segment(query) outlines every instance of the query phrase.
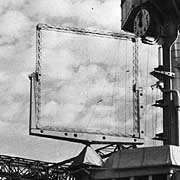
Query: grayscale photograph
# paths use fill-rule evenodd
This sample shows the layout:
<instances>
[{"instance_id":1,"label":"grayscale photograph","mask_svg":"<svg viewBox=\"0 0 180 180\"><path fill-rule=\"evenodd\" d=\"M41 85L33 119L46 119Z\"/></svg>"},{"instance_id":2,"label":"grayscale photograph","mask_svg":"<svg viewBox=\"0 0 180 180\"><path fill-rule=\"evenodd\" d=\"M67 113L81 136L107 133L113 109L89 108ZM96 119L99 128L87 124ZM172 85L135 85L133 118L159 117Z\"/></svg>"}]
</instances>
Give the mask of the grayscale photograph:
<instances>
[{"instance_id":1,"label":"grayscale photograph","mask_svg":"<svg viewBox=\"0 0 180 180\"><path fill-rule=\"evenodd\" d=\"M0 112L0 180L180 180L180 175L180 37L179 33L180 27L180 0L0 0Z\"/></svg>"}]
</instances>

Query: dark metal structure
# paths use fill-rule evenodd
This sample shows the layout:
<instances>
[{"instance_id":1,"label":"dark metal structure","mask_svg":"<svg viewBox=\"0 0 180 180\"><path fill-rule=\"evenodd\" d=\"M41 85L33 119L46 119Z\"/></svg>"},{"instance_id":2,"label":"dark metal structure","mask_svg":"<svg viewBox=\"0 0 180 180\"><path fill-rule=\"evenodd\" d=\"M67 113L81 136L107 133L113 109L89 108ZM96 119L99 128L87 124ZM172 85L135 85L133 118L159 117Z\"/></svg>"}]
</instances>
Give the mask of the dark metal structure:
<instances>
[{"instance_id":1,"label":"dark metal structure","mask_svg":"<svg viewBox=\"0 0 180 180\"><path fill-rule=\"evenodd\" d=\"M55 163L36 160L22 158L20 157L13 157L4 155L0 155L0 179L5 180L60 180L75 180L79 175L79 171L84 170L87 168L97 168L101 166L102 165L101 158L103 159L109 157L110 150L112 152L116 152L118 148L114 145L110 146L111 145L108 145L106 151L104 147L102 148L98 148L95 152L91 147L87 146L80 152L80 154L74 157L61 162ZM107 149L110 148L109 151Z\"/></svg>"},{"instance_id":2,"label":"dark metal structure","mask_svg":"<svg viewBox=\"0 0 180 180\"><path fill-rule=\"evenodd\" d=\"M20 157L13 157L4 155L0 155L0 179L5 180L36 180L75 180L74 173L77 177L77 172L80 169L84 169L88 167L95 167L99 166L97 161L96 165L94 165L86 159L84 158L88 156L91 160L94 158L91 158L91 153L88 152L89 148L90 147L85 147L79 155L75 157L66 160L58 163L47 162L29 159L22 158ZM97 159L101 157L97 155L95 160ZM92 150L91 147L90 150Z\"/></svg>"},{"instance_id":3,"label":"dark metal structure","mask_svg":"<svg viewBox=\"0 0 180 180\"><path fill-rule=\"evenodd\" d=\"M36 179L43 180L47 179L45 180L51 179L51 180L55 179L58 180L71 178L70 174L68 174L68 172L67 167L68 167L67 163L66 163L59 165L55 163L45 162L41 161L33 160L17 157L13 157L2 155L0 155L0 179L7 180L21 179L34 180Z\"/></svg>"},{"instance_id":4,"label":"dark metal structure","mask_svg":"<svg viewBox=\"0 0 180 180\"><path fill-rule=\"evenodd\" d=\"M142 42L150 44L157 43L162 47L162 63L150 74L157 78L157 87L162 91L163 97L161 100L157 100L155 106L163 108L163 133L157 135L157 139L162 140L165 145L180 145L180 141L179 114L179 95L180 87L176 86L180 83L179 74L180 70L177 65L179 63L179 59L178 54L174 55L177 49L177 44L179 47L179 42L174 46L172 46L177 37L179 29L180 23L180 15L179 11L180 5L180 1L178 0L123 0L121 5L122 9L122 29L130 32L135 34L142 39ZM158 86L160 81L164 85Z\"/></svg>"},{"instance_id":5,"label":"dark metal structure","mask_svg":"<svg viewBox=\"0 0 180 180\"><path fill-rule=\"evenodd\" d=\"M82 180L86 180L90 176L92 180L107 180L111 179L116 180L170 180L174 174L180 170L180 163L179 158L180 148L176 146L162 146L158 147L154 147L131 149L127 149L119 151L115 153L104 163L102 168L89 168L88 170L90 175L86 174Z\"/></svg>"},{"instance_id":6,"label":"dark metal structure","mask_svg":"<svg viewBox=\"0 0 180 180\"><path fill-rule=\"evenodd\" d=\"M26 158L8 156L4 155L0 155L0 179L5 180L22 180L20 179L27 180L74 180L75 178L79 173L76 173L79 171L87 168L91 168L92 167L96 168L98 167L91 164L87 164L87 162L85 162L86 151L88 147L85 147L81 153L77 156L58 163L47 162L29 159L24 159ZM109 156L109 152L107 150L103 152L105 148L99 148L95 151L103 157L101 158L105 158ZM107 148L111 148L111 152L113 147L115 152L117 149L114 144L112 147L108 146Z\"/></svg>"}]
</instances>

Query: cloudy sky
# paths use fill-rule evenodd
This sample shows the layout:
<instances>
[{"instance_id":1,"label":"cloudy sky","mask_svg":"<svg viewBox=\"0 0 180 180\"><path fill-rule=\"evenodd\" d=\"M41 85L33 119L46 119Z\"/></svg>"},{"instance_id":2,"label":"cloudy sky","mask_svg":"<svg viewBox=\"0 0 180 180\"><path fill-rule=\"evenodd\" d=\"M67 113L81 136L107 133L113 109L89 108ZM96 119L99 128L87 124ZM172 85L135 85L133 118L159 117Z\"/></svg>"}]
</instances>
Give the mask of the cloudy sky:
<instances>
[{"instance_id":1,"label":"cloudy sky","mask_svg":"<svg viewBox=\"0 0 180 180\"><path fill-rule=\"evenodd\" d=\"M41 138L28 136L29 103L29 84L28 75L35 70L35 28L37 23L44 23L57 25L81 27L95 29L100 29L118 32L120 31L120 21L121 17L120 4L120 0L37 0L0 0L0 22L1 26L0 31L0 93L1 100L0 105L0 143L1 141L0 153L4 154L48 161L59 161L75 155L79 152L82 146L69 143ZM53 39L54 35L47 35L48 46L46 42L47 54L48 55L48 48L53 48L54 43ZM46 104L45 109L49 109L53 107L57 108L57 106L51 99L50 104ZM98 66L92 65L90 73L96 73ZM149 49L145 55L147 57L155 56ZM81 66L79 72L87 71L86 66ZM65 50L57 55L61 57L63 53L71 59ZM95 99L87 103L92 105L94 100L97 101L97 97L92 97ZM98 85L101 80L105 85L105 80L101 76ZM104 73L102 69L97 72L101 72L100 76ZM146 66L144 61L141 66ZM110 103L107 98L105 103ZM100 105L99 110L105 107L101 106ZM53 55L51 51L49 55ZM65 79L67 78L69 74L67 74ZM54 57L55 61L58 58ZM80 63L75 65L79 66ZM74 147L72 151L72 146Z\"/></svg>"},{"instance_id":2,"label":"cloudy sky","mask_svg":"<svg viewBox=\"0 0 180 180\"><path fill-rule=\"evenodd\" d=\"M61 32L43 31L42 36L42 113L42 117L40 122L41 126L50 126L56 128L64 128L77 129L77 131L100 132L107 132L113 134L125 134L125 126L119 124L130 121L132 126L132 99L129 98L132 96L132 62L133 48L131 40L129 41L97 36L81 35ZM128 134L132 134L132 127L128 126L126 129ZM53 38L53 44L49 43ZM127 112L124 109L129 108Z\"/></svg>"}]
</instances>

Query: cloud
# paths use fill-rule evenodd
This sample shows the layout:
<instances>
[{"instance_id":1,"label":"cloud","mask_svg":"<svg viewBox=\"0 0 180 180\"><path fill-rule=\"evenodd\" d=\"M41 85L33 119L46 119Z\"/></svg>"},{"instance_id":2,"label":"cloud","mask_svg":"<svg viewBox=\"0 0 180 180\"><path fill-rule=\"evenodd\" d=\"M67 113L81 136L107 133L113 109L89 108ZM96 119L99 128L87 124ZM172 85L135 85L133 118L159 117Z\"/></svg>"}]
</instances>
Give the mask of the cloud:
<instances>
[{"instance_id":1,"label":"cloud","mask_svg":"<svg viewBox=\"0 0 180 180\"><path fill-rule=\"evenodd\" d=\"M0 72L0 83L7 82L5 81L9 78L8 77L7 73L3 72Z\"/></svg>"},{"instance_id":2,"label":"cloud","mask_svg":"<svg viewBox=\"0 0 180 180\"><path fill-rule=\"evenodd\" d=\"M14 102L10 104L3 104L1 107L0 114L1 112L1 120L4 120L14 122L12 121L18 118L16 116L21 106L21 103Z\"/></svg>"},{"instance_id":3,"label":"cloud","mask_svg":"<svg viewBox=\"0 0 180 180\"><path fill-rule=\"evenodd\" d=\"M26 1L27 0L20 0L16 1L12 0L1 0L0 3L0 14L8 10L17 10L18 8L18 10L22 8L24 5Z\"/></svg>"},{"instance_id":4,"label":"cloud","mask_svg":"<svg viewBox=\"0 0 180 180\"><path fill-rule=\"evenodd\" d=\"M21 73L15 76L11 77L11 88L8 90L10 90L10 94L13 95L22 95L26 96L25 95L27 96L27 94L29 94L27 90L29 86L29 81L27 76L27 72L22 72L24 73Z\"/></svg>"},{"instance_id":5,"label":"cloud","mask_svg":"<svg viewBox=\"0 0 180 180\"><path fill-rule=\"evenodd\" d=\"M78 144L62 141L44 138L40 138L28 135L28 123L23 124L8 122L4 122L0 121L0 140L3 145L0 148L1 155L5 155L10 156L19 157L37 160L51 162L59 162L75 156L77 156L84 146L85 145ZM71 149L71 151L67 150Z\"/></svg>"},{"instance_id":6,"label":"cloud","mask_svg":"<svg viewBox=\"0 0 180 180\"><path fill-rule=\"evenodd\" d=\"M28 74L33 71L34 67L33 63L35 55L35 49L29 47L31 37L32 39L31 32L32 25L31 21L21 10L25 4L25 0L20 0L16 2L12 0L8 0L6 1L2 0L0 3L2 5L3 9L0 19L1 26L0 33L0 61L1 65L0 70L0 87L1 85L0 94L1 101L0 104L0 118L1 122L6 123L13 124L12 127L19 123L19 128L23 124L28 124L29 108L29 85ZM18 128L16 132L20 131ZM30 61L27 63L25 62ZM0 11L1 14L1 8Z\"/></svg>"},{"instance_id":7,"label":"cloud","mask_svg":"<svg viewBox=\"0 0 180 180\"><path fill-rule=\"evenodd\" d=\"M122 43L121 46L116 46L116 43L108 42L109 40L104 40L102 47L99 39L87 38L84 46L85 39L79 41L78 38L71 43L65 43L72 38L63 38L62 44L58 44L59 48L63 47L64 56L60 56L61 52L52 45L52 48L47 46L45 51L49 50L51 55L45 58L47 68L53 66L54 73L52 77L47 70L47 88L43 90L44 94L44 102L43 107L44 114L41 123L42 126L48 126L55 129L74 129L82 131L113 133L117 134L125 132L131 134L132 132L132 113L132 55L130 52L126 57L128 45ZM139 58L140 69L141 75L141 79L138 85L144 87L144 107L149 109L154 102L152 102L152 90L150 86L156 82L149 74L147 71L147 64L149 63L148 72L157 63L155 58L151 59L151 63L149 62L151 57L147 57L146 50ZM149 124L151 124L152 111L150 109L142 118ZM152 125L150 125L147 133L150 137L152 134ZM60 72L63 72L64 76L57 78ZM155 56L155 54L150 55L153 50L149 50L149 56ZM154 94L153 99L157 98L157 94ZM121 56L115 52L119 50ZM118 100L115 106L113 101ZM156 115L160 116L159 111ZM48 81L48 76L51 77ZM122 124L119 126L119 121ZM116 72L119 77L114 73Z\"/></svg>"},{"instance_id":8,"label":"cloud","mask_svg":"<svg viewBox=\"0 0 180 180\"><path fill-rule=\"evenodd\" d=\"M62 0L51 0L53 1L45 0L40 0L37 2L33 1L31 2L29 7L32 8L33 11L31 12L35 15L40 16L51 17L58 17L63 18L67 17L72 16L71 10L72 6L72 2L69 0L64 1Z\"/></svg>"},{"instance_id":9,"label":"cloud","mask_svg":"<svg viewBox=\"0 0 180 180\"><path fill-rule=\"evenodd\" d=\"M76 26L83 27L87 27L103 29L115 30L120 31L120 22L121 18L120 7L120 0L103 1L93 0L83 0L85 1L77 0L76 1L70 0L65 0L67 1L59 0L39 0L38 2L32 1L24 7L29 16L31 17L37 21L48 22L53 18L54 24L60 24L58 25L65 24L70 24Z\"/></svg>"},{"instance_id":10,"label":"cloud","mask_svg":"<svg viewBox=\"0 0 180 180\"><path fill-rule=\"evenodd\" d=\"M0 44L7 43L15 43L22 38L29 32L29 27L30 29L31 24L30 20L22 13L19 11L11 10L9 11L8 11L0 17L0 22L1 26L0 33L1 37L0 40Z\"/></svg>"},{"instance_id":11,"label":"cloud","mask_svg":"<svg viewBox=\"0 0 180 180\"><path fill-rule=\"evenodd\" d=\"M118 0L106 1L102 2L94 0L90 1L86 0L88 1L79 1L75 6L74 11L73 11L78 20L80 24L84 26L85 24L88 28L88 26L95 28L100 27L106 29L117 31L121 30L120 29L120 22L121 18L120 7L120 1Z\"/></svg>"},{"instance_id":12,"label":"cloud","mask_svg":"<svg viewBox=\"0 0 180 180\"><path fill-rule=\"evenodd\" d=\"M64 130L71 131L73 130L79 132L79 131L83 132L87 132L115 134L124 133L124 126L122 123L117 129L117 122L121 120L120 119L116 120L118 115L114 114L115 110L115 107L109 106L104 106L104 104L97 106L96 104L92 105L87 109L82 105L74 104L69 104L59 105L57 102L51 101L44 106L43 107L42 112L43 112L42 116L42 120L40 122L40 127L42 128L46 128L63 131Z\"/></svg>"},{"instance_id":13,"label":"cloud","mask_svg":"<svg viewBox=\"0 0 180 180\"><path fill-rule=\"evenodd\" d=\"M29 82L26 73L14 74L13 73L1 72L0 77L0 87L1 85L0 94L1 101L0 104L0 117L1 121L15 123L21 123L23 124L28 122L29 110Z\"/></svg>"},{"instance_id":14,"label":"cloud","mask_svg":"<svg viewBox=\"0 0 180 180\"><path fill-rule=\"evenodd\" d=\"M131 42L124 41L118 42L117 40L90 36L87 36L53 32L43 32L43 47L44 54L42 62L42 70L44 74L45 80L43 84L42 99L44 99L43 109L44 113L41 124L43 126L48 126L55 129L74 129L83 131L88 124L88 131L100 132L100 131L113 133L124 132L131 134L132 132L132 104L132 88L133 76L132 69L133 67L132 46ZM139 58L139 82L138 86L144 87L144 106L147 107L152 105L151 95L152 91L150 86L156 82L154 78L149 76L149 72L157 63L156 59L157 53L149 48L150 47L139 45L143 50ZM112 101L116 101L116 105L113 106L114 102ZM149 121L152 121L147 114ZM51 38L53 39L53 43L51 42ZM142 119L146 119L145 115ZM122 125L118 125L120 121ZM151 128L148 133L152 131Z\"/></svg>"},{"instance_id":15,"label":"cloud","mask_svg":"<svg viewBox=\"0 0 180 180\"><path fill-rule=\"evenodd\" d=\"M124 133L125 101L129 101L130 95L132 95L132 89L125 79L131 83L132 73L129 65L132 63L132 53L126 55L128 46L129 50L132 46L124 41L120 42L121 41L109 38L104 38L93 36L76 35L72 34L52 32L43 32L42 65L42 91L41 95L42 101L42 120L40 121L41 127L49 127L53 129L75 129L78 131L87 131L87 124L88 126L88 131L95 132L102 130L103 132L120 133ZM121 120L122 126L118 126L119 130L116 126ZM117 110L121 108L121 112ZM51 41L53 38L53 44ZM131 63L128 62L129 59ZM132 125L130 129L132 130Z\"/></svg>"},{"instance_id":16,"label":"cloud","mask_svg":"<svg viewBox=\"0 0 180 180\"><path fill-rule=\"evenodd\" d=\"M15 47L11 45L5 45L3 46L0 47L1 48L0 55L1 60L0 58L1 66L4 66L7 61L9 60L15 55L16 51ZM7 67L7 64L6 65Z\"/></svg>"},{"instance_id":17,"label":"cloud","mask_svg":"<svg viewBox=\"0 0 180 180\"><path fill-rule=\"evenodd\" d=\"M72 65L75 60L75 59L71 53L68 49L65 50L61 49L56 54L51 51L47 51L43 54L43 58L44 62L42 62L43 64L43 70L45 70L41 72L45 73L44 72L48 73L44 75L60 79L68 79L72 77L72 73L69 69ZM53 62L52 60L53 58Z\"/></svg>"}]
</instances>

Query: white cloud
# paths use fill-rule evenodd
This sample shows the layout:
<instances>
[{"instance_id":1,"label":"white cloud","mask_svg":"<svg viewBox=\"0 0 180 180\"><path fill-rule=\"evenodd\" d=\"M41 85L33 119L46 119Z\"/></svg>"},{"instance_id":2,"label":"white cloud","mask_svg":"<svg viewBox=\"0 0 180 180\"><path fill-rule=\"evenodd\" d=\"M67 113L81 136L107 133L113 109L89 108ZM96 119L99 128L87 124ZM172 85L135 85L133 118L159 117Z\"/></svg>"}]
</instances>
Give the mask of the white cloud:
<instances>
[{"instance_id":1,"label":"white cloud","mask_svg":"<svg viewBox=\"0 0 180 180\"><path fill-rule=\"evenodd\" d=\"M126 73L126 70L130 71L129 66L132 62L132 53L128 53L126 58L127 46L130 50L130 45L124 41L120 42L114 39L89 36L77 35L55 32L43 32L43 43L42 74L43 72L42 81L42 111L43 115L41 123L42 126L50 126L55 129L58 128L68 128L85 129L89 121L89 130L94 131L100 131L102 126L104 133L111 129L112 134L115 129L117 134L118 127L116 129L117 119L119 119L123 125L124 123L124 110L125 100L124 96L127 96L128 101L130 95L126 91L131 91L132 89L128 83L125 84L125 77L130 77L130 72ZM119 117L117 108L121 108L121 118ZM124 125L118 128L124 132ZM132 83L130 78L128 82ZM116 105L112 104L116 101ZM128 62L129 59L131 63Z\"/></svg>"},{"instance_id":2,"label":"white cloud","mask_svg":"<svg viewBox=\"0 0 180 180\"><path fill-rule=\"evenodd\" d=\"M0 52L0 56L1 66L4 59L4 64L5 62L6 61L10 59L14 56L16 51L15 47L11 45L12 46L8 45L7 46L6 45L2 46L0 47L1 51Z\"/></svg>"},{"instance_id":3,"label":"white cloud","mask_svg":"<svg viewBox=\"0 0 180 180\"><path fill-rule=\"evenodd\" d=\"M24 95L24 96L28 94L29 92L28 93L29 82L28 77L28 73L23 72L23 73L18 74L17 76L11 77L11 84L10 82L11 86L10 93L12 96L13 94L16 95Z\"/></svg>"},{"instance_id":4,"label":"white cloud","mask_svg":"<svg viewBox=\"0 0 180 180\"><path fill-rule=\"evenodd\" d=\"M22 7L26 1L27 0L17 0L19 1L11 0L1 0L1 2L4 8L13 9L17 9Z\"/></svg>"},{"instance_id":5,"label":"white cloud","mask_svg":"<svg viewBox=\"0 0 180 180\"><path fill-rule=\"evenodd\" d=\"M8 10L15 10L19 9L23 7L25 2L27 1L25 0L17 0L19 1L13 0L1 0L0 3L0 14Z\"/></svg>"},{"instance_id":6,"label":"white cloud","mask_svg":"<svg viewBox=\"0 0 180 180\"><path fill-rule=\"evenodd\" d=\"M34 19L34 18L37 20L45 21L48 19L51 21L52 18L59 18L61 19L64 18L73 16L71 8L72 8L72 2L69 0L64 1L62 0L50 0L52 1L46 0L41 0L35 1L37 0L32 0L26 5L25 6L25 10L28 15ZM59 19L59 24L60 22L60 20Z\"/></svg>"},{"instance_id":7,"label":"white cloud","mask_svg":"<svg viewBox=\"0 0 180 180\"><path fill-rule=\"evenodd\" d=\"M68 17L72 15L71 12L72 2L69 0L63 1L65 0L50 0L52 1L46 0L39 0L38 2L34 3L33 4L38 11L37 13L41 13L39 14L44 15L47 17L49 16L54 17L62 17L60 18Z\"/></svg>"},{"instance_id":8,"label":"white cloud","mask_svg":"<svg viewBox=\"0 0 180 180\"><path fill-rule=\"evenodd\" d=\"M28 16L32 17L38 21L47 21L49 22L53 17L53 22L56 24L73 24L74 26L85 27L97 28L102 29L106 29L120 31L120 22L121 18L120 5L120 0L113 0L109 1L107 0L102 2L97 0L86 0L82 1L78 0L77 1L69 0L64 1L62 0L40 0L38 1L31 1L30 4L26 5L25 11L30 15ZM66 18L66 21L63 20Z\"/></svg>"},{"instance_id":9,"label":"white cloud","mask_svg":"<svg viewBox=\"0 0 180 180\"><path fill-rule=\"evenodd\" d=\"M11 73L3 72L1 73L0 74L0 87L1 85L0 94L1 101L0 104L0 117L1 121L9 122L14 123L23 123L23 124L28 122L29 110L29 81L26 73L15 74Z\"/></svg>"},{"instance_id":10,"label":"white cloud","mask_svg":"<svg viewBox=\"0 0 180 180\"><path fill-rule=\"evenodd\" d=\"M1 155L5 155L10 156L19 157L37 160L51 162L59 162L75 156L77 156L84 146L85 145L78 144L62 141L50 139L34 137L35 136L29 136L28 133L28 126L27 122L24 124L15 123L9 122L4 122L0 121L0 139L2 146L0 148Z\"/></svg>"},{"instance_id":11,"label":"white cloud","mask_svg":"<svg viewBox=\"0 0 180 180\"><path fill-rule=\"evenodd\" d=\"M11 10L9 11L8 11L0 17L0 25L1 23L0 33L1 37L0 42L1 44L6 43L14 43L19 39L20 39L26 35L29 31L31 24L30 20L22 13L19 11Z\"/></svg>"},{"instance_id":12,"label":"white cloud","mask_svg":"<svg viewBox=\"0 0 180 180\"><path fill-rule=\"evenodd\" d=\"M0 111L1 115L1 120L9 121L14 122L12 121L18 118L16 116L19 111L20 107L21 107L21 103L13 102L10 103L1 105L1 113Z\"/></svg>"},{"instance_id":13,"label":"white cloud","mask_svg":"<svg viewBox=\"0 0 180 180\"><path fill-rule=\"evenodd\" d=\"M120 1L118 0L106 1L102 2L94 0L90 1L91 0L87 0L85 1L80 1L79 3L75 4L75 7L73 12L74 14L77 18L80 24L80 25L90 27L88 26L95 28L99 27L100 28L112 30L120 31L120 22L121 18L120 11Z\"/></svg>"},{"instance_id":14,"label":"white cloud","mask_svg":"<svg viewBox=\"0 0 180 180\"><path fill-rule=\"evenodd\" d=\"M69 50L67 49L63 50L63 49L59 50L56 54L52 51L45 51L45 53L43 53L42 72L43 74L46 73L45 76L47 76L60 79L68 79L72 77L72 72L70 69L72 65L75 60L73 56Z\"/></svg>"},{"instance_id":15,"label":"white cloud","mask_svg":"<svg viewBox=\"0 0 180 180\"><path fill-rule=\"evenodd\" d=\"M6 72L0 72L0 83L6 82L6 81L8 78L8 76Z\"/></svg>"}]
</instances>

